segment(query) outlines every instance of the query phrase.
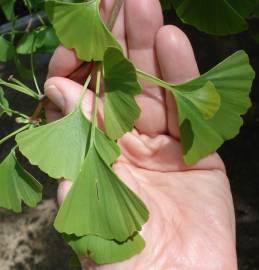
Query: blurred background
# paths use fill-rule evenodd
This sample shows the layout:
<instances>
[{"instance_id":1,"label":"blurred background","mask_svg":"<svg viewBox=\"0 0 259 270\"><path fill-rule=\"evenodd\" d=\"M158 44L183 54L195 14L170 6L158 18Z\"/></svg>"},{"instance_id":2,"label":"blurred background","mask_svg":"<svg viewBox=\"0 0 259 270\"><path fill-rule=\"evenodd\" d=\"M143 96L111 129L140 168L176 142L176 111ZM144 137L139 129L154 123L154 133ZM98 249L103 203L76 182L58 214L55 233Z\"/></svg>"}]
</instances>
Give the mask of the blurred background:
<instances>
[{"instance_id":1,"label":"blurred background","mask_svg":"<svg viewBox=\"0 0 259 270\"><path fill-rule=\"evenodd\" d=\"M14 214L9 211L0 209L0 270L69 270L68 263L72 254L59 235L54 231L52 224L57 208L55 196L57 185L55 181L49 180L47 176L41 173L37 169L30 166L23 160L24 165L44 184L44 200L34 209L25 208L22 214ZM256 77L251 95L253 106L245 117L245 123L239 135L233 140L225 143L219 152L226 165L231 184L234 200L237 224L237 245L239 270L259 270L259 166L258 162L259 144L259 93L258 89L259 85L258 77ZM219 37L206 34L189 25L183 24L173 10L165 12L165 24L175 24L185 32L191 41L201 73L207 70L239 49L245 50L249 55L251 63L257 74L259 74L259 49L258 38L255 33L259 26L259 19L252 16L248 18L249 26L249 31L235 35L224 37ZM12 107L29 114L34 110L36 104L29 99L11 91L5 91ZM46 53L35 53L35 68L39 78L41 89L45 79L50 55ZM16 123L4 115L0 120L0 134L1 138L17 128ZM0 77L6 79L12 74L19 77L16 66L10 61L5 63L0 63ZM0 161L8 153L14 142L10 141L0 146ZM27 15L27 10L24 6L22 1L18 1L15 6L15 12L21 16ZM29 67L29 56L24 55L19 58L24 67ZM4 14L0 12L0 33L7 21ZM32 82L27 82L33 86Z\"/></svg>"}]
</instances>

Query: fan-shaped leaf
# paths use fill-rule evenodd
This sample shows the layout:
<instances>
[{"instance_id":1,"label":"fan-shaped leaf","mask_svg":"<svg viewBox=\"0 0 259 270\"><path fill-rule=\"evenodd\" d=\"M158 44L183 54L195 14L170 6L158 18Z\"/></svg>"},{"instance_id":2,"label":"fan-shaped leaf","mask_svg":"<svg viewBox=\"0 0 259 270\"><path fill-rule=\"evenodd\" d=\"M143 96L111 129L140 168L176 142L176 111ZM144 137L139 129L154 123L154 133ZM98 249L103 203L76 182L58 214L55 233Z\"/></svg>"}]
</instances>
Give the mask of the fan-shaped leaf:
<instances>
[{"instance_id":1,"label":"fan-shaped leaf","mask_svg":"<svg viewBox=\"0 0 259 270\"><path fill-rule=\"evenodd\" d=\"M105 87L105 98L104 115L106 134L112 139L118 139L125 133L132 130L135 122L140 114L140 110L133 96L140 94L141 88L138 82L135 67L129 60L124 57L121 51L115 48L108 48L104 56L104 71L105 75L104 79Z\"/></svg>"},{"instance_id":2,"label":"fan-shaped leaf","mask_svg":"<svg viewBox=\"0 0 259 270\"><path fill-rule=\"evenodd\" d=\"M80 60L91 61L93 60L98 61L102 60L107 47L114 46L121 50L121 47L108 30L102 21L99 12L99 6L100 0L91 0L83 3L67 3L55 1L50 1L46 2L46 11L56 31L57 35L64 46L68 48L74 48Z\"/></svg>"},{"instance_id":3,"label":"fan-shaped leaf","mask_svg":"<svg viewBox=\"0 0 259 270\"><path fill-rule=\"evenodd\" d=\"M192 164L211 153L217 150L225 140L231 139L237 135L243 122L241 117L248 109L251 105L249 94L253 80L255 75L253 70L249 63L248 57L244 51L238 51L208 72L193 80L182 85L172 86L179 91L173 91L176 99L178 110L181 135L181 141L184 153L184 158L187 164ZM215 112L214 116L205 121L202 111L204 110L204 101L200 104L194 102L193 98L187 100L185 92L192 92L194 97L196 89L204 88L203 91L208 87L208 81L214 85L220 97L220 108ZM213 96L210 97L214 100ZM204 111L207 113L207 109Z\"/></svg>"},{"instance_id":4,"label":"fan-shaped leaf","mask_svg":"<svg viewBox=\"0 0 259 270\"><path fill-rule=\"evenodd\" d=\"M247 24L244 17L248 15L255 7L258 0L249 0L245 1L239 0L212 0L208 1L200 0L196 0L195 3L191 0L174 0L173 3L177 13L180 18L185 22L193 25L199 29L199 30L218 35L234 34L235 33L241 32L247 29Z\"/></svg>"},{"instance_id":5,"label":"fan-shaped leaf","mask_svg":"<svg viewBox=\"0 0 259 270\"><path fill-rule=\"evenodd\" d=\"M73 181L77 178L89 145L88 141L91 129L91 124L85 117L78 106L75 111L58 121L39 127L22 132L17 135L16 139L19 149L24 156L28 158L31 164L39 166L39 168L53 178L59 179L63 177ZM98 142L98 150L102 151L102 156L109 165L119 157L119 149L117 145L106 137L98 128L96 134L96 139Z\"/></svg>"},{"instance_id":6,"label":"fan-shaped leaf","mask_svg":"<svg viewBox=\"0 0 259 270\"><path fill-rule=\"evenodd\" d=\"M63 177L71 180L75 180L79 172L84 159L88 135L90 131L90 123L88 122L78 106L76 110L67 116L55 122L19 133L16 137L16 139L19 149L24 156L28 158L31 164L39 166L39 168L53 178L59 179Z\"/></svg>"},{"instance_id":7,"label":"fan-shaped leaf","mask_svg":"<svg viewBox=\"0 0 259 270\"><path fill-rule=\"evenodd\" d=\"M40 183L30 174L25 170L21 166L15 156L15 152L13 149L11 152L4 160L0 165L0 206L5 208L10 209L16 212L21 212L21 205L22 201L29 206L32 207L36 206L38 202L40 202L42 198L42 187Z\"/></svg>"},{"instance_id":8,"label":"fan-shaped leaf","mask_svg":"<svg viewBox=\"0 0 259 270\"><path fill-rule=\"evenodd\" d=\"M124 242L120 243L112 240L108 240L95 236L87 236L79 238L75 236L65 235L65 239L66 241L80 257L84 256L88 257L93 261L98 264L108 264L117 262L125 260L141 252L145 248L145 243L142 237L138 233Z\"/></svg>"},{"instance_id":9,"label":"fan-shaped leaf","mask_svg":"<svg viewBox=\"0 0 259 270\"><path fill-rule=\"evenodd\" d=\"M89 150L78 178L74 183L58 213L54 225L57 231L71 235L72 234L79 236L94 235L102 238L111 240L124 241L141 229L141 225L148 219L148 212L145 206L142 202L114 173L110 167L101 157L94 144Z\"/></svg>"}]
</instances>

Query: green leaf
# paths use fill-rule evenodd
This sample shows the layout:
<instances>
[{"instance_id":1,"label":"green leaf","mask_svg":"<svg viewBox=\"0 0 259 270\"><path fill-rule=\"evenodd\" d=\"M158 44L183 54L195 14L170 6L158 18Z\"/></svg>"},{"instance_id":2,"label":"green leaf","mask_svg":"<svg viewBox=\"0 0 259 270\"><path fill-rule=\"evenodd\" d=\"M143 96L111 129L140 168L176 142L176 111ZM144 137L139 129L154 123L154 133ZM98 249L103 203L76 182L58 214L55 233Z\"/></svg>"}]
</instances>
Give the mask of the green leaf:
<instances>
[{"instance_id":1,"label":"green leaf","mask_svg":"<svg viewBox=\"0 0 259 270\"><path fill-rule=\"evenodd\" d=\"M198 78L184 84L175 86L171 86L178 90L173 92L176 99L178 110L181 139L184 155L184 159L187 164L192 164L211 153L217 150L225 140L229 140L237 135L243 122L240 116L244 114L251 105L249 94L253 80L255 75L253 70L249 63L248 55L243 51L238 51L209 71ZM216 112L213 117L209 117L208 121L204 121L204 117L208 112L208 108L204 107L205 103L203 97L200 105L191 98L186 98L186 92L193 92L193 97L198 89L203 89L202 92L207 88L209 92L213 84L220 96L220 107ZM214 100L213 95L208 93L208 98ZM208 107L212 107L210 103Z\"/></svg>"},{"instance_id":2,"label":"green leaf","mask_svg":"<svg viewBox=\"0 0 259 270\"><path fill-rule=\"evenodd\" d=\"M17 0L0 0L0 7L2 8L3 12L5 15L8 21L12 20L14 17L14 5L16 1Z\"/></svg>"},{"instance_id":3,"label":"green leaf","mask_svg":"<svg viewBox=\"0 0 259 270\"><path fill-rule=\"evenodd\" d=\"M60 42L53 28L51 27L46 27L38 34L37 39L37 47L39 52L42 52L51 53L57 48L60 43Z\"/></svg>"},{"instance_id":4,"label":"green leaf","mask_svg":"<svg viewBox=\"0 0 259 270\"><path fill-rule=\"evenodd\" d=\"M74 183L59 211L54 224L57 231L67 234L74 234L77 236L95 235L108 240L116 240L120 242L124 241L141 229L141 225L147 221L148 217L148 212L144 204L114 173L108 164L102 158L95 145L92 145L88 152L80 173L78 178Z\"/></svg>"},{"instance_id":5,"label":"green leaf","mask_svg":"<svg viewBox=\"0 0 259 270\"><path fill-rule=\"evenodd\" d=\"M27 205L31 207L36 207L37 203L41 201L42 197L42 187L40 183L30 174L25 170L22 167L18 161L15 156L15 152L13 149L11 152L4 160L0 165L0 206L5 208L10 209L16 212L21 212L21 205L22 201Z\"/></svg>"},{"instance_id":6,"label":"green leaf","mask_svg":"<svg viewBox=\"0 0 259 270\"><path fill-rule=\"evenodd\" d=\"M16 66L16 68L17 72L22 79L31 80L33 79L33 75L32 70L28 68L23 64L22 65L21 61L17 58L15 62ZM35 91L34 93L36 94Z\"/></svg>"},{"instance_id":7,"label":"green leaf","mask_svg":"<svg viewBox=\"0 0 259 270\"><path fill-rule=\"evenodd\" d=\"M46 11L56 31L57 35L64 47L76 49L75 50L79 59L86 61L101 61L105 52L108 47L113 46L121 49L119 44L110 33L102 21L99 12L99 6L100 0L92 0L82 3L67 3L55 1L50 1L46 2Z\"/></svg>"},{"instance_id":8,"label":"green leaf","mask_svg":"<svg viewBox=\"0 0 259 270\"><path fill-rule=\"evenodd\" d=\"M196 107L200 112L204 119L207 120L213 117L220 107L220 96L217 91L213 83L209 81L202 87L191 91L184 91L184 89L181 89L181 91L177 92L178 99L185 99L184 104L186 100L190 101L192 105L191 107Z\"/></svg>"},{"instance_id":9,"label":"green leaf","mask_svg":"<svg viewBox=\"0 0 259 270\"><path fill-rule=\"evenodd\" d=\"M0 116L1 116L5 113L9 116L11 116L12 115L8 109L9 109L9 104L7 99L5 98L4 93L4 92L1 86L0 87Z\"/></svg>"},{"instance_id":10,"label":"green leaf","mask_svg":"<svg viewBox=\"0 0 259 270\"><path fill-rule=\"evenodd\" d=\"M33 32L29 32L25 33L19 41L17 45L16 50L18 54L29 54L35 52L37 48L36 39L38 33L35 31L31 31Z\"/></svg>"},{"instance_id":11,"label":"green leaf","mask_svg":"<svg viewBox=\"0 0 259 270\"><path fill-rule=\"evenodd\" d=\"M27 157L31 164L36 165L43 171L53 178L59 179L63 177L72 181L76 179L84 159L88 134L90 130L90 126L88 122L81 111L79 106L75 111L58 121L42 126L19 133L16 137L17 143L22 154Z\"/></svg>"},{"instance_id":12,"label":"green leaf","mask_svg":"<svg viewBox=\"0 0 259 270\"><path fill-rule=\"evenodd\" d=\"M5 62L11 60L15 55L15 51L14 47L11 42L6 39L2 36L0 36L0 62Z\"/></svg>"},{"instance_id":13,"label":"green leaf","mask_svg":"<svg viewBox=\"0 0 259 270\"><path fill-rule=\"evenodd\" d=\"M30 54L36 52L36 51L41 52L53 52L54 49L59 45L59 41L52 27L42 27L40 30L36 31L29 32L24 34L22 38L19 41L16 49L18 54Z\"/></svg>"},{"instance_id":14,"label":"green leaf","mask_svg":"<svg viewBox=\"0 0 259 270\"><path fill-rule=\"evenodd\" d=\"M195 3L191 0L174 0L173 3L177 13L180 18L186 23L193 25L200 30L211 34L222 35L234 34L240 32L245 31L248 26L244 18L245 17L250 14L258 1L259 0L214 0L208 1L200 0L196 0Z\"/></svg>"},{"instance_id":15,"label":"green leaf","mask_svg":"<svg viewBox=\"0 0 259 270\"><path fill-rule=\"evenodd\" d=\"M18 92L29 96L34 98L38 100L39 99L39 95L31 89L25 86L22 86L18 84L14 83L10 83L5 81L1 79L0 80L0 85L3 85Z\"/></svg>"},{"instance_id":16,"label":"green leaf","mask_svg":"<svg viewBox=\"0 0 259 270\"><path fill-rule=\"evenodd\" d=\"M140 110L134 98L136 95L140 94L141 88L138 82L135 67L129 60L124 57L121 51L116 48L108 48L104 56L104 75L105 93L104 114L104 118L106 133L111 139L117 139L127 132L132 130L135 122L138 118L140 114Z\"/></svg>"},{"instance_id":17,"label":"green leaf","mask_svg":"<svg viewBox=\"0 0 259 270\"><path fill-rule=\"evenodd\" d=\"M81 111L80 106L78 106L75 111L63 118L55 122L19 133L16 137L17 143L22 154L29 159L30 163L39 167L39 168L50 176L56 179L65 178L74 181L78 175L83 162L88 145L88 141L91 129L91 124L85 117ZM119 154L119 150L118 146L107 138L101 131L97 129L98 150L102 151L102 155L105 160L109 164L116 160Z\"/></svg>"},{"instance_id":18,"label":"green leaf","mask_svg":"<svg viewBox=\"0 0 259 270\"><path fill-rule=\"evenodd\" d=\"M126 260L135 255L141 252L145 248L145 243L142 237L138 233L136 235L129 239L125 242L120 243L112 240L107 240L93 235L91 236L87 236L79 238L75 236L69 235L65 235L65 240L80 257L86 256L96 263L99 264L108 264Z\"/></svg>"},{"instance_id":19,"label":"green leaf","mask_svg":"<svg viewBox=\"0 0 259 270\"><path fill-rule=\"evenodd\" d=\"M163 10L169 10L173 8L173 0L160 0L161 6Z\"/></svg>"},{"instance_id":20,"label":"green leaf","mask_svg":"<svg viewBox=\"0 0 259 270\"><path fill-rule=\"evenodd\" d=\"M257 0L245 0L247 1L241 0L227 0L227 1L232 7L234 9L244 18L248 16L253 12L255 8L259 3L259 1Z\"/></svg>"}]
</instances>

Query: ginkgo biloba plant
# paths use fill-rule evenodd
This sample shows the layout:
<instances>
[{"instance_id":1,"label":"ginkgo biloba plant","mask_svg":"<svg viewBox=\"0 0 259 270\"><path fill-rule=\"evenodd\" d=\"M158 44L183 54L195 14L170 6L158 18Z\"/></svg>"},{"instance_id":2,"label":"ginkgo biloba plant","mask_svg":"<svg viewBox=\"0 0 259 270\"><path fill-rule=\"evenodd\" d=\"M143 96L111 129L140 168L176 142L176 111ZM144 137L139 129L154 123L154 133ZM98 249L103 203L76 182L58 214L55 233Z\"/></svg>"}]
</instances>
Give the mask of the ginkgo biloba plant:
<instances>
[{"instance_id":1,"label":"ginkgo biloba plant","mask_svg":"<svg viewBox=\"0 0 259 270\"><path fill-rule=\"evenodd\" d=\"M31 89L16 79L11 82L0 80L0 85L17 91L39 101L38 108L31 117L10 108L1 87L0 91L0 114L18 115L17 121L23 126L0 141L0 145L15 135L16 145L0 165L0 206L20 213L22 201L29 206L35 206L41 199L42 187L38 181L20 165L16 155L18 151L28 159L31 164L37 166L51 177L58 180L64 178L72 181L73 185L59 211L54 223L56 230L62 234L65 240L79 256L87 256L99 264L117 262L128 258L142 251L145 245L144 241L139 233L143 224L148 220L148 210L145 205L119 178L112 170L112 165L121 153L116 141L132 129L141 112L134 98L142 91L138 80L145 80L162 87L173 95L177 105L183 158L186 164L191 165L218 149L224 141L232 138L237 135L242 124L242 116L251 105L249 94L254 76L254 72L244 51L238 51L203 75L186 83L177 85L171 84L135 68L133 64L124 56L121 47L102 20L99 11L100 0L90 0L85 2L57 1L46 1L45 9L60 41L65 47L74 49L79 59L91 63L91 69L86 75L81 97L74 111L58 121L46 124L41 113L45 96ZM95 79L96 90L95 104L91 121L82 113L81 104L89 83ZM97 111L102 79L104 83L104 131L97 127Z\"/></svg>"}]
</instances>

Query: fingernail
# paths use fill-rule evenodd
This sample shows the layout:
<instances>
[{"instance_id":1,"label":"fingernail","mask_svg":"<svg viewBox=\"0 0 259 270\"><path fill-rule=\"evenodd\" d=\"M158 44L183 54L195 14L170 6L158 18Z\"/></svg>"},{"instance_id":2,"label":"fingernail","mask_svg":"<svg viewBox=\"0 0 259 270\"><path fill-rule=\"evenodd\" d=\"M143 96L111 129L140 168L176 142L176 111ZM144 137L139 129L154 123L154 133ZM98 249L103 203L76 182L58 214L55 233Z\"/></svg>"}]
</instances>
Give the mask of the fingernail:
<instances>
[{"instance_id":1,"label":"fingernail","mask_svg":"<svg viewBox=\"0 0 259 270\"><path fill-rule=\"evenodd\" d=\"M65 106L65 99L63 95L58 88L54 85L47 85L49 84L45 85L45 93L52 102L62 110L64 110Z\"/></svg>"}]
</instances>

